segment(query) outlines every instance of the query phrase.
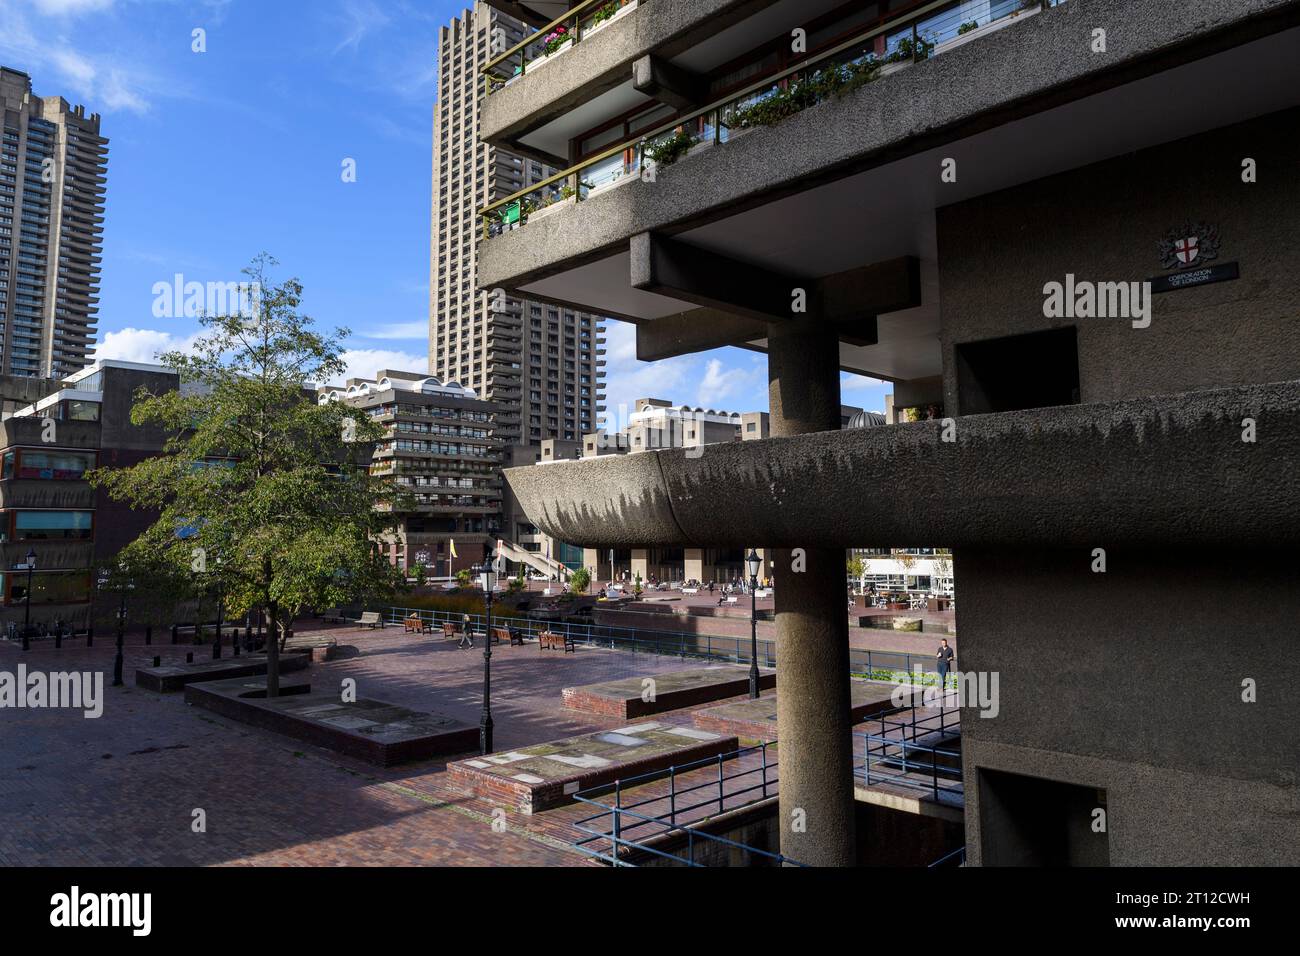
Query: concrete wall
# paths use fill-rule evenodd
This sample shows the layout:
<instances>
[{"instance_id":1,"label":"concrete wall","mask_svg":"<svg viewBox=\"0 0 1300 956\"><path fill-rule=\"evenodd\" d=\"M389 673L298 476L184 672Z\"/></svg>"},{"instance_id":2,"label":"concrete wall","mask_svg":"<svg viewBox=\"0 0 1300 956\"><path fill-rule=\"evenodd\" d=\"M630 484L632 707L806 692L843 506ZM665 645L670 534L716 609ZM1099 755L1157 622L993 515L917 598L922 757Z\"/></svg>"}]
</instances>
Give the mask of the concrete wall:
<instances>
[{"instance_id":1,"label":"concrete wall","mask_svg":"<svg viewBox=\"0 0 1300 956\"><path fill-rule=\"evenodd\" d=\"M1081 401L1106 402L1189 390L1300 378L1300 243L1294 242L1295 210L1300 208L1300 180L1289 172L1300 164L1300 110L1290 110L938 210L938 225L946 413L960 410L954 350L961 343L1070 326L1077 329ZM1092 282L1138 282L1166 274L1157 244L1172 229L1201 221L1219 225L1222 242L1218 259L1208 264L1240 262L1241 279L1154 295L1151 327L1138 330L1122 318L1048 319L1043 314L1045 282L1064 282L1068 273ZM1246 155L1257 160L1261 174L1255 184L1241 182L1241 162Z\"/></svg>"},{"instance_id":2,"label":"concrete wall","mask_svg":"<svg viewBox=\"0 0 1300 956\"><path fill-rule=\"evenodd\" d=\"M963 549L955 556L964 587L958 615L962 641L958 670L999 673L999 715L989 719L968 708L962 716L970 863L980 863L985 847L995 858L1003 841L1015 841L1014 826L993 807L981 808L980 770L989 768L1104 790L1107 797L1109 860L1112 865L1267 865L1300 863L1300 728L1294 715L1300 660L1293 652L1294 622L1300 618L1300 573L1294 552L1173 552L1107 551L1107 573L1092 573L1090 551L1029 549L999 552ZM1258 703L1243 703L1243 680L1256 681ZM1098 546L1105 545L1105 529L1098 528Z\"/></svg>"}]
</instances>

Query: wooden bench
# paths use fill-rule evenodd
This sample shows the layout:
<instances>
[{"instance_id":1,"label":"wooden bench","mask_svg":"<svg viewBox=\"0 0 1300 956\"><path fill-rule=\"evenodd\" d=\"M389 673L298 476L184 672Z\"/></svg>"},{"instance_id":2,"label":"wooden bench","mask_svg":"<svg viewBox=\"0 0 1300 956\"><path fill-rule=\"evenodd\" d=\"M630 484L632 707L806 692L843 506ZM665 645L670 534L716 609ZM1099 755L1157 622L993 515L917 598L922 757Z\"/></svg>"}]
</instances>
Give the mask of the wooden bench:
<instances>
[{"instance_id":1,"label":"wooden bench","mask_svg":"<svg viewBox=\"0 0 1300 956\"><path fill-rule=\"evenodd\" d=\"M494 643L503 643L522 646L524 642L522 633L507 627L501 627L493 626L492 631L493 639Z\"/></svg>"},{"instance_id":2,"label":"wooden bench","mask_svg":"<svg viewBox=\"0 0 1300 956\"><path fill-rule=\"evenodd\" d=\"M459 625L453 622L443 622L441 626L443 633L445 639L459 639L461 635Z\"/></svg>"},{"instance_id":3,"label":"wooden bench","mask_svg":"<svg viewBox=\"0 0 1300 956\"><path fill-rule=\"evenodd\" d=\"M543 631L539 633L539 650L558 649L566 652L576 652L576 642L566 633Z\"/></svg>"},{"instance_id":4,"label":"wooden bench","mask_svg":"<svg viewBox=\"0 0 1300 956\"><path fill-rule=\"evenodd\" d=\"M359 627L382 628L386 626L379 612L363 612L361 616L353 622Z\"/></svg>"},{"instance_id":5,"label":"wooden bench","mask_svg":"<svg viewBox=\"0 0 1300 956\"><path fill-rule=\"evenodd\" d=\"M404 631L408 633L431 633L432 627L431 623L424 621L419 615L414 615L403 620Z\"/></svg>"},{"instance_id":6,"label":"wooden bench","mask_svg":"<svg viewBox=\"0 0 1300 956\"><path fill-rule=\"evenodd\" d=\"M336 607L328 609L320 615L321 620L328 623L343 623L344 617L340 609Z\"/></svg>"}]
</instances>

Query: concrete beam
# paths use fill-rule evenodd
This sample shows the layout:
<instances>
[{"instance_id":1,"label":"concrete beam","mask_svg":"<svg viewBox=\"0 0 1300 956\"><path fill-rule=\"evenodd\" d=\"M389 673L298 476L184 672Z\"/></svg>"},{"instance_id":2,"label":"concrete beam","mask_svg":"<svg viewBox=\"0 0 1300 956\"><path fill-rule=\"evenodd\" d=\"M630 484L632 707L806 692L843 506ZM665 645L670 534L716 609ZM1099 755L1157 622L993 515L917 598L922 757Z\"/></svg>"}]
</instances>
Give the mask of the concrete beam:
<instances>
[{"instance_id":1,"label":"concrete beam","mask_svg":"<svg viewBox=\"0 0 1300 956\"><path fill-rule=\"evenodd\" d=\"M636 326L636 353L639 361L654 361L757 340L766 339L768 332L767 323L714 308L700 308L640 323Z\"/></svg>"},{"instance_id":2,"label":"concrete beam","mask_svg":"<svg viewBox=\"0 0 1300 956\"><path fill-rule=\"evenodd\" d=\"M794 288L809 287L811 280L786 276L657 234L643 232L632 237L630 246L631 286L637 290L648 291L746 317L762 322L790 321Z\"/></svg>"},{"instance_id":3,"label":"concrete beam","mask_svg":"<svg viewBox=\"0 0 1300 956\"><path fill-rule=\"evenodd\" d=\"M1102 403L955 418L955 441L944 441L941 421L708 445L696 459L677 449L504 471L528 518L553 537L587 546L776 547L904 547L940 541L953 548L1033 545L1047 547L1300 547L1300 485L1280 478L1300 470L1300 380ZM1241 421L1247 417L1271 423L1255 444L1241 442ZM853 508L828 508L825 503L852 498Z\"/></svg>"},{"instance_id":4,"label":"concrete beam","mask_svg":"<svg viewBox=\"0 0 1300 956\"><path fill-rule=\"evenodd\" d=\"M649 54L634 61L632 68L634 90L683 112L693 110L704 104L707 93L707 85L699 75L675 65L653 54Z\"/></svg>"}]
</instances>

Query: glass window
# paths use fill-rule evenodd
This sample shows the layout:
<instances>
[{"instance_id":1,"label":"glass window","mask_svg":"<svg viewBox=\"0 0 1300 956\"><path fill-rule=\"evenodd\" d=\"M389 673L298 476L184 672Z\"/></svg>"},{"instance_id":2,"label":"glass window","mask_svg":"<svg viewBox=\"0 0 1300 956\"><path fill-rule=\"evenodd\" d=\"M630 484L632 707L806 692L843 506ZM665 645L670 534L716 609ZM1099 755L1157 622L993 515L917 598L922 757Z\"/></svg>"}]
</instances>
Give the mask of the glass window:
<instances>
[{"instance_id":1,"label":"glass window","mask_svg":"<svg viewBox=\"0 0 1300 956\"><path fill-rule=\"evenodd\" d=\"M16 477L27 479L60 480L75 480L82 479L87 471L95 467L96 459L96 452L22 450L19 454L19 464ZM6 478L10 476L6 469Z\"/></svg>"},{"instance_id":2,"label":"glass window","mask_svg":"<svg viewBox=\"0 0 1300 956\"><path fill-rule=\"evenodd\" d=\"M39 573L32 576L32 593L31 600L33 604L56 604L85 602L89 599L90 583L90 574L84 571ZM28 575L24 573L5 575L5 602L10 605L25 604Z\"/></svg>"},{"instance_id":3,"label":"glass window","mask_svg":"<svg viewBox=\"0 0 1300 956\"><path fill-rule=\"evenodd\" d=\"M92 537L93 521L93 511L21 511L13 513L13 539L18 541L31 540L88 540Z\"/></svg>"}]
</instances>

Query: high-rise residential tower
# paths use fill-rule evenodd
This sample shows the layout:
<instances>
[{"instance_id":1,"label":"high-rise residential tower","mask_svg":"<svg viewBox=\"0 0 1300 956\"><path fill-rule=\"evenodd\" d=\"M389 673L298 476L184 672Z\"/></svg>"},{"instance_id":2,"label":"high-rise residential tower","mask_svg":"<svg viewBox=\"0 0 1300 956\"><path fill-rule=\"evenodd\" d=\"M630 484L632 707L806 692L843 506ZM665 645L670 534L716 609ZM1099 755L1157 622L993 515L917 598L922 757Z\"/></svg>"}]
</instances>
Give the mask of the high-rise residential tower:
<instances>
[{"instance_id":1,"label":"high-rise residential tower","mask_svg":"<svg viewBox=\"0 0 1300 956\"><path fill-rule=\"evenodd\" d=\"M438 97L434 114L430 313L430 372L444 381L456 381L499 405L494 435L505 444L535 445L548 438L575 440L595 430L603 399L603 330L601 318L568 308L476 291L476 247L482 235L477 210L551 176L556 170L541 161L479 143L479 113L484 94L483 64L522 41L529 31L519 22L481 2L440 30Z\"/></svg>"},{"instance_id":2,"label":"high-rise residential tower","mask_svg":"<svg viewBox=\"0 0 1300 956\"><path fill-rule=\"evenodd\" d=\"M100 117L59 97L35 97L28 74L0 66L0 106L3 110L3 126L0 132L0 374L57 378L87 366L96 321L108 142L100 133Z\"/></svg>"}]
</instances>

